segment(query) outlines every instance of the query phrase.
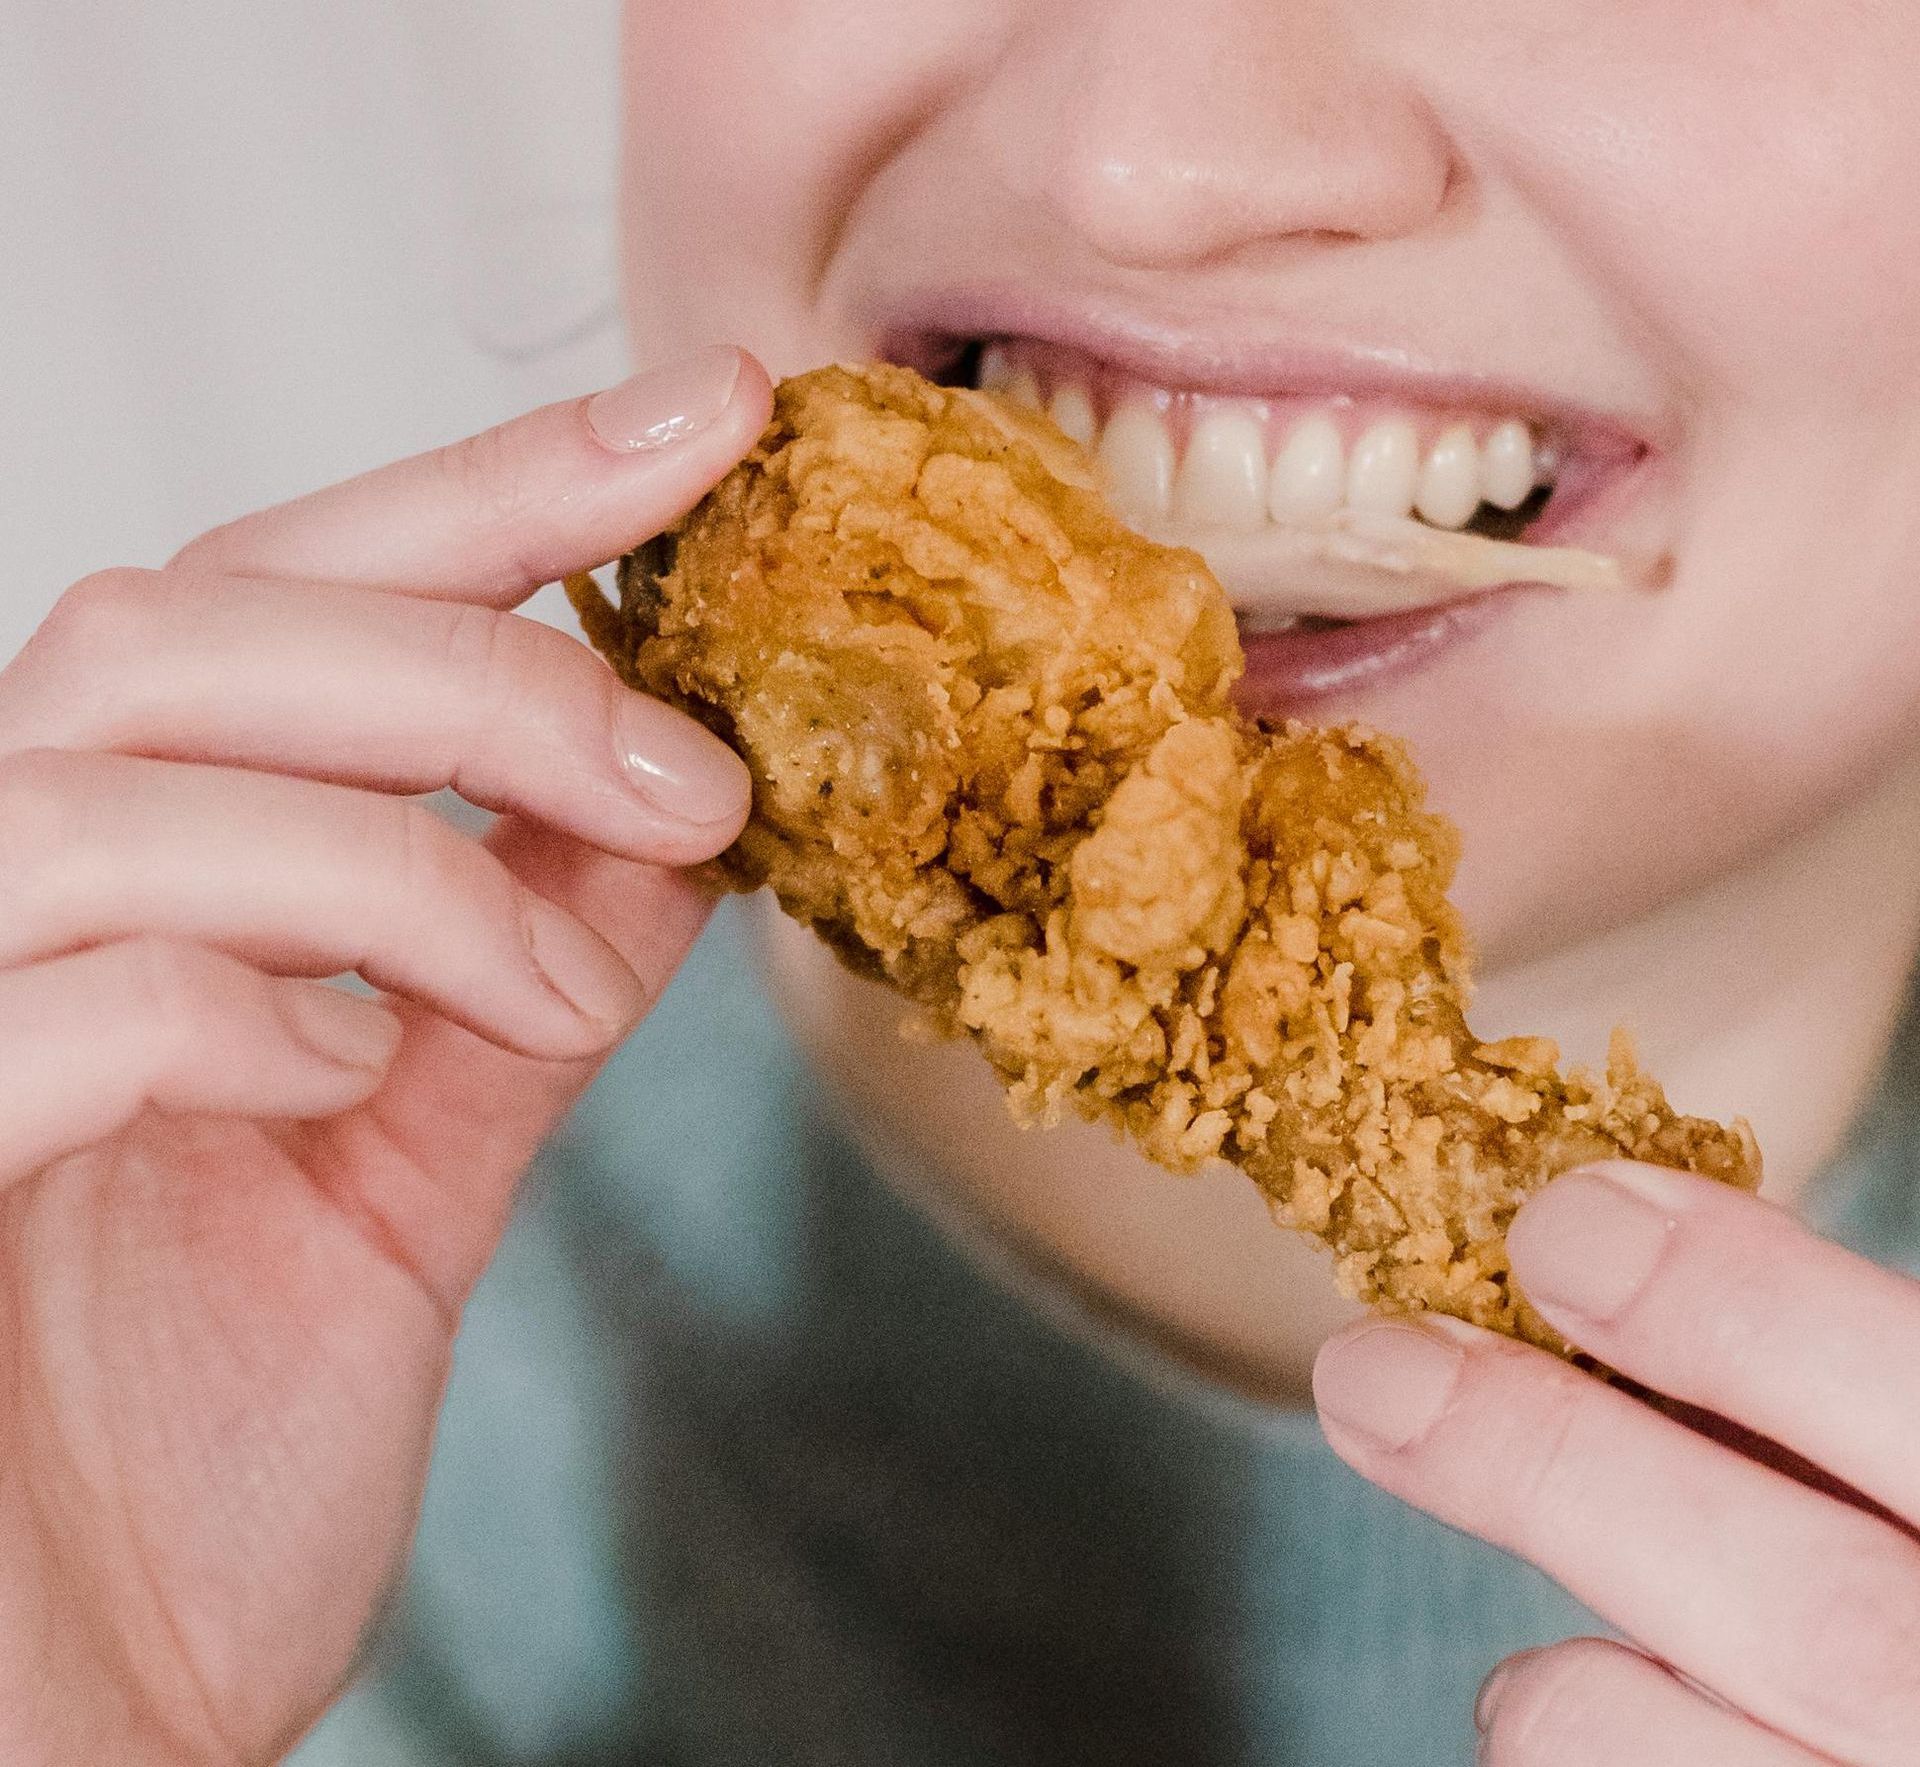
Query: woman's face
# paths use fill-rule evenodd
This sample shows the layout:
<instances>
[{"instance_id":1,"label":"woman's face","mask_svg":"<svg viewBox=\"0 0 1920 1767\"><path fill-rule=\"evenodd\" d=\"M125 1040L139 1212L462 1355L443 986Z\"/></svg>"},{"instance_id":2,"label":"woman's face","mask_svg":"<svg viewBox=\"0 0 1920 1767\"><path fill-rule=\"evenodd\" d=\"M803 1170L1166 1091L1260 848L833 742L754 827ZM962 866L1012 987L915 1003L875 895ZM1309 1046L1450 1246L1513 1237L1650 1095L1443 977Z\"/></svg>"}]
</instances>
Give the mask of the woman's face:
<instances>
[{"instance_id":1,"label":"woman's face","mask_svg":"<svg viewBox=\"0 0 1920 1767\"><path fill-rule=\"evenodd\" d=\"M1627 560L1631 588L1500 591L1461 610L1448 583L1416 584L1414 612L1357 629L1296 628L1252 643L1252 709L1360 718L1404 735L1467 838L1460 898L1494 958L1546 951L1648 910L1834 814L1904 754L1920 693L1920 298L1920 9L1905 0L1026 0L628 0L628 304L646 354L720 337L747 342L778 372L883 354L962 374L982 356L1003 381L1030 374L1075 424L1106 424L1109 470L1135 505L1196 533L1243 604L1293 615L1263 505L1405 507L1409 487L1442 526L1552 482L1518 511L1524 535Z\"/></svg>"}]
</instances>

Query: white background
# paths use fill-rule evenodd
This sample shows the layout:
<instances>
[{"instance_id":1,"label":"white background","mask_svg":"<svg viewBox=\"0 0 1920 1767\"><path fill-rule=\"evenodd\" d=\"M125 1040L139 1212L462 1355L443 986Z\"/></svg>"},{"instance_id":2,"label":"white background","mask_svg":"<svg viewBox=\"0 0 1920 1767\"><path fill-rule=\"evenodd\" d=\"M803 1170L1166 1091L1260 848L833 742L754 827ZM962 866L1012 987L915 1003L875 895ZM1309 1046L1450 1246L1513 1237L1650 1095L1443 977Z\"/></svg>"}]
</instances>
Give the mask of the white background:
<instances>
[{"instance_id":1,"label":"white background","mask_svg":"<svg viewBox=\"0 0 1920 1767\"><path fill-rule=\"evenodd\" d=\"M6 0L0 65L0 661L11 655L68 581L110 562L155 564L206 525L617 377L624 357L611 288L618 0Z\"/></svg>"}]
</instances>

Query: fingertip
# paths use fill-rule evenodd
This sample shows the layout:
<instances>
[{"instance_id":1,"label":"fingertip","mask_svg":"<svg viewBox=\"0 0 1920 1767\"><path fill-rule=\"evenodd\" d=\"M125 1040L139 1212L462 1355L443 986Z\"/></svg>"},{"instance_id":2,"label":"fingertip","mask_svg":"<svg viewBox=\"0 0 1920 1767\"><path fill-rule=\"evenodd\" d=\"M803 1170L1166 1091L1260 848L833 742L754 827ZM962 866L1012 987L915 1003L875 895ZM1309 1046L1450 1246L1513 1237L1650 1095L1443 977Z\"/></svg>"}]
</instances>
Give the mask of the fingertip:
<instances>
[{"instance_id":1,"label":"fingertip","mask_svg":"<svg viewBox=\"0 0 1920 1767\"><path fill-rule=\"evenodd\" d=\"M1344 1330L1323 1346L1315 1362L1311 1381L1319 1417L1375 1452L1395 1453L1417 1444L1451 1406L1466 1356L1456 1334L1438 1329L1436 1319L1374 1318Z\"/></svg>"},{"instance_id":2,"label":"fingertip","mask_svg":"<svg viewBox=\"0 0 1920 1767\"><path fill-rule=\"evenodd\" d=\"M536 973L550 992L574 1014L582 1041L568 1035L552 1052L557 1056L581 1058L611 1048L637 1023L645 1008L644 991L636 975L608 942L571 912L530 890L523 894L523 934Z\"/></svg>"},{"instance_id":3,"label":"fingertip","mask_svg":"<svg viewBox=\"0 0 1920 1767\"><path fill-rule=\"evenodd\" d=\"M743 417L754 421L756 438L771 420L774 395L774 379L760 359L749 351L740 349L741 371L735 391L735 399Z\"/></svg>"},{"instance_id":4,"label":"fingertip","mask_svg":"<svg viewBox=\"0 0 1920 1767\"><path fill-rule=\"evenodd\" d=\"M745 355L735 347L718 344L640 371L589 398L583 408L588 430L603 448L620 455L649 455L682 444L715 425L732 407L745 366Z\"/></svg>"},{"instance_id":5,"label":"fingertip","mask_svg":"<svg viewBox=\"0 0 1920 1767\"><path fill-rule=\"evenodd\" d=\"M674 851L646 855L693 864L718 855L738 837L751 810L752 780L745 763L727 743L688 715L642 693L619 688L614 717L616 761L628 786L660 819Z\"/></svg>"},{"instance_id":6,"label":"fingertip","mask_svg":"<svg viewBox=\"0 0 1920 1767\"><path fill-rule=\"evenodd\" d=\"M772 385L764 366L743 350L722 344L646 370L599 394L559 402L470 437L226 524L182 548L174 562L215 574L325 582L505 607L515 605L546 583L599 565L679 519L736 464L764 431L771 411Z\"/></svg>"},{"instance_id":7,"label":"fingertip","mask_svg":"<svg viewBox=\"0 0 1920 1767\"><path fill-rule=\"evenodd\" d=\"M323 983L290 981L281 988L281 1013L291 1033L306 1050L332 1065L377 1077L386 1071L398 1050L403 1029L397 1016L381 1003L350 994L342 988Z\"/></svg>"},{"instance_id":8,"label":"fingertip","mask_svg":"<svg viewBox=\"0 0 1920 1767\"><path fill-rule=\"evenodd\" d=\"M772 412L772 381L763 365L747 351L730 344L717 344L639 370L621 382L587 398L580 409L588 432L603 451L622 457L652 457L675 451L713 433L722 438L716 454L731 464L758 438Z\"/></svg>"},{"instance_id":9,"label":"fingertip","mask_svg":"<svg viewBox=\"0 0 1920 1767\"><path fill-rule=\"evenodd\" d=\"M712 914L718 893L696 874L652 862L622 857L519 817L505 817L487 837L487 846L530 888L553 901L563 903L598 933L633 971L647 1000L658 998Z\"/></svg>"}]
</instances>

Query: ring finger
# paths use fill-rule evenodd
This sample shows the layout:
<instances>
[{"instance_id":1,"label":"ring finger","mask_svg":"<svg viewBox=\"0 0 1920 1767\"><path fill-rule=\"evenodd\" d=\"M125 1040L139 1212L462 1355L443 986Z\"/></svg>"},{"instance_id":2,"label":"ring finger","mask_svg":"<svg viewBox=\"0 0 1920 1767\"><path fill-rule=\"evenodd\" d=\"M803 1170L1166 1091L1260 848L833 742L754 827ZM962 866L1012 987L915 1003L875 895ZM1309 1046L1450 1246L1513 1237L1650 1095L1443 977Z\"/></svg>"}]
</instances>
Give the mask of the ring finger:
<instances>
[{"instance_id":1,"label":"ring finger","mask_svg":"<svg viewBox=\"0 0 1920 1767\"><path fill-rule=\"evenodd\" d=\"M31 751L0 760L0 969L115 940L151 935L208 945L282 975L325 976L352 970L522 1054L575 1060L605 1051L644 1009L636 975L595 932L516 881L499 860L415 802L336 786L218 768L115 756Z\"/></svg>"},{"instance_id":2,"label":"ring finger","mask_svg":"<svg viewBox=\"0 0 1920 1767\"><path fill-rule=\"evenodd\" d=\"M385 1008L314 981L269 978L231 958L196 946L138 938L0 975L0 1186L14 1181L114 1133L146 1106L240 1117L322 1117L346 1110L374 1091L399 1042L400 1026Z\"/></svg>"}]
</instances>

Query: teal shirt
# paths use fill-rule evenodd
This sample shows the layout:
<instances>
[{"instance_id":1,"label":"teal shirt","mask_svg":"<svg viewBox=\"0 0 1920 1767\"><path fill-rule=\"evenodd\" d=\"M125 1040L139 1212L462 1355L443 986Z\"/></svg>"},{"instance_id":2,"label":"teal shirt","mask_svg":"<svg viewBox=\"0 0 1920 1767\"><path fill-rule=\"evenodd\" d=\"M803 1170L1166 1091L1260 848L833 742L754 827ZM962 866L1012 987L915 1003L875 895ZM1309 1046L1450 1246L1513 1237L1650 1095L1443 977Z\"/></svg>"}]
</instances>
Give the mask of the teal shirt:
<instances>
[{"instance_id":1,"label":"teal shirt","mask_svg":"<svg viewBox=\"0 0 1920 1767\"><path fill-rule=\"evenodd\" d=\"M1470 1701L1486 1670L1510 1651L1595 1629L1592 1618L1535 1572L1394 1502L1336 1462L1307 1414L1238 1400L1076 1315L1074 1304L964 1247L854 1157L772 1019L728 913L535 1170L523 1209L466 1319L411 1576L362 1685L295 1757L300 1767L584 1767L585 1763L895 1767L1183 1763L1201 1767L1443 1767L1472 1760ZM1905 1054L1852 1152L1815 1202L1823 1227L1886 1259L1911 1263L1916 1231Z\"/></svg>"}]
</instances>

